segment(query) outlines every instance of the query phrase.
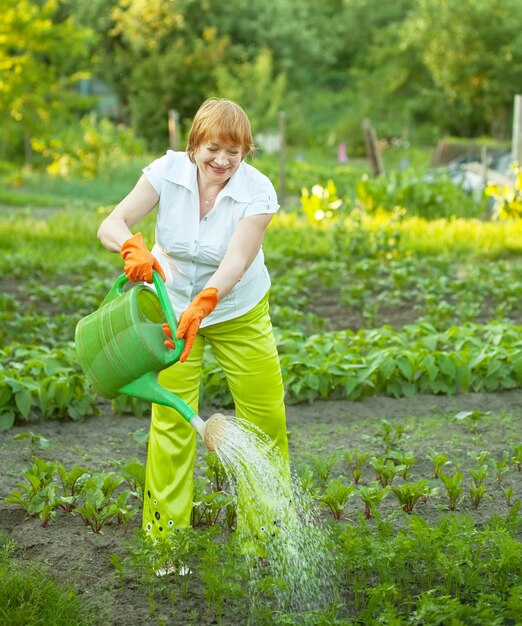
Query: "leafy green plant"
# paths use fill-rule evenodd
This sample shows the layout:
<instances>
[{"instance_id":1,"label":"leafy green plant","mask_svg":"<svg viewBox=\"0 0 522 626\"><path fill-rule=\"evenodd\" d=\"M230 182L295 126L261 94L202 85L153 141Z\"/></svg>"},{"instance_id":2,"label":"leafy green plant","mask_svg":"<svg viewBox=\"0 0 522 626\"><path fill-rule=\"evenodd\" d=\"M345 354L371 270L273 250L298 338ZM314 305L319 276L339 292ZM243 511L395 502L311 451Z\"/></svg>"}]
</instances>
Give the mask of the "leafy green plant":
<instances>
[{"instance_id":1,"label":"leafy green plant","mask_svg":"<svg viewBox=\"0 0 522 626\"><path fill-rule=\"evenodd\" d=\"M434 478L439 478L443 468L452 462L448 460L447 454L441 454L434 450L430 450L427 455L431 461L433 465L433 474Z\"/></svg>"},{"instance_id":2,"label":"leafy green plant","mask_svg":"<svg viewBox=\"0 0 522 626\"><path fill-rule=\"evenodd\" d=\"M510 487L503 487L502 489L506 502L507 506L512 506L513 502L514 490Z\"/></svg>"},{"instance_id":3,"label":"leafy green plant","mask_svg":"<svg viewBox=\"0 0 522 626\"><path fill-rule=\"evenodd\" d=\"M328 507L330 510L334 519L339 520L341 519L348 500L353 496L355 488L353 485L347 486L343 484L341 480L337 479L333 479L328 482L325 493L315 496L317 500L321 503L321 507Z\"/></svg>"},{"instance_id":4,"label":"leafy green plant","mask_svg":"<svg viewBox=\"0 0 522 626\"><path fill-rule=\"evenodd\" d=\"M463 481L463 472L456 472L451 476L441 473L439 477L443 483L449 500L449 510L453 511L457 508L459 501L459 497L463 491L462 481Z\"/></svg>"},{"instance_id":5,"label":"leafy green plant","mask_svg":"<svg viewBox=\"0 0 522 626\"><path fill-rule=\"evenodd\" d=\"M504 476L509 470L510 457L508 452L504 450L501 460L492 460L492 465L494 469L496 476L498 485L502 485Z\"/></svg>"},{"instance_id":6,"label":"leafy green plant","mask_svg":"<svg viewBox=\"0 0 522 626\"><path fill-rule=\"evenodd\" d=\"M380 457L374 457L370 460L370 464L375 470L377 478L382 487L391 485L397 475L403 473L406 469L406 465L397 465L392 458L388 458L385 454Z\"/></svg>"},{"instance_id":7,"label":"leafy green plant","mask_svg":"<svg viewBox=\"0 0 522 626\"><path fill-rule=\"evenodd\" d=\"M369 453L362 453L357 450L353 451L345 451L343 455L343 459L347 462L352 474L354 483L355 485L359 484L361 478L362 472L367 462L369 457Z\"/></svg>"},{"instance_id":8,"label":"leafy green plant","mask_svg":"<svg viewBox=\"0 0 522 626\"><path fill-rule=\"evenodd\" d=\"M382 487L379 482L374 481L374 482L367 486L359 486L355 493L360 498L364 505L364 515L367 520L374 517L379 505L384 498L389 494L390 490L389 486Z\"/></svg>"},{"instance_id":9,"label":"leafy green plant","mask_svg":"<svg viewBox=\"0 0 522 626\"><path fill-rule=\"evenodd\" d=\"M513 448L513 455L511 458L511 463L517 466L518 472L522 471L522 444L519 444Z\"/></svg>"},{"instance_id":10,"label":"leafy green plant","mask_svg":"<svg viewBox=\"0 0 522 626\"><path fill-rule=\"evenodd\" d=\"M200 526L204 523L209 526L216 525L221 514L225 512L227 523L231 522L231 516L235 514L235 496L231 494L221 491L208 491L211 484L210 480L204 476L197 476L194 481L194 487L193 504L191 518L192 527L196 527Z\"/></svg>"},{"instance_id":11,"label":"leafy green plant","mask_svg":"<svg viewBox=\"0 0 522 626\"><path fill-rule=\"evenodd\" d=\"M133 459L125 463L121 468L121 475L129 485L132 494L137 500L140 507L143 503L145 483L145 465L137 459Z\"/></svg>"},{"instance_id":12,"label":"leafy green plant","mask_svg":"<svg viewBox=\"0 0 522 626\"><path fill-rule=\"evenodd\" d=\"M397 498L403 511L407 513L411 513L419 500L426 500L434 491L430 486L428 480L423 479L414 483L406 483L400 486L391 486L391 490Z\"/></svg>"},{"instance_id":13,"label":"leafy green plant","mask_svg":"<svg viewBox=\"0 0 522 626\"><path fill-rule=\"evenodd\" d=\"M35 515L41 512L47 498L46 490L52 482L55 471L55 463L44 460L37 457L33 457L33 463L23 474L28 484L19 482L15 484L22 491L12 491L5 500L6 503L11 503L20 505L27 511L29 515Z\"/></svg>"},{"instance_id":14,"label":"leafy green plant","mask_svg":"<svg viewBox=\"0 0 522 626\"><path fill-rule=\"evenodd\" d=\"M473 482L473 486L477 488L481 486L487 477L488 473L488 465L482 465L475 469L471 468L469 472Z\"/></svg>"},{"instance_id":15,"label":"leafy green plant","mask_svg":"<svg viewBox=\"0 0 522 626\"><path fill-rule=\"evenodd\" d=\"M387 420L381 420L379 429L373 436L374 439L382 444L384 453L387 453L398 448L405 438L405 434L403 426L399 424L393 424Z\"/></svg>"},{"instance_id":16,"label":"leafy green plant","mask_svg":"<svg viewBox=\"0 0 522 626\"><path fill-rule=\"evenodd\" d=\"M402 468L400 475L405 481L408 477L410 469L415 465L416 459L414 453L410 451L406 452L392 450L389 455L394 462Z\"/></svg>"},{"instance_id":17,"label":"leafy green plant","mask_svg":"<svg viewBox=\"0 0 522 626\"><path fill-rule=\"evenodd\" d=\"M83 484L75 510L81 517L85 525L89 527L94 533L100 533L104 525L113 518L117 518L126 526L136 511L131 506L128 501L131 495L130 490L123 490L114 498L114 493L123 481L122 477L110 472L95 474L89 477Z\"/></svg>"},{"instance_id":18,"label":"leafy green plant","mask_svg":"<svg viewBox=\"0 0 522 626\"><path fill-rule=\"evenodd\" d=\"M85 467L75 466L68 471L59 461L55 462L55 467L62 485L63 501L61 505L66 511L70 512L74 510L78 496L84 484L91 474L89 472Z\"/></svg>"},{"instance_id":19,"label":"leafy green plant","mask_svg":"<svg viewBox=\"0 0 522 626\"><path fill-rule=\"evenodd\" d=\"M473 484L470 488L469 492L472 508L478 509L480 503L484 498L486 496L487 490L486 486L483 484Z\"/></svg>"}]
</instances>

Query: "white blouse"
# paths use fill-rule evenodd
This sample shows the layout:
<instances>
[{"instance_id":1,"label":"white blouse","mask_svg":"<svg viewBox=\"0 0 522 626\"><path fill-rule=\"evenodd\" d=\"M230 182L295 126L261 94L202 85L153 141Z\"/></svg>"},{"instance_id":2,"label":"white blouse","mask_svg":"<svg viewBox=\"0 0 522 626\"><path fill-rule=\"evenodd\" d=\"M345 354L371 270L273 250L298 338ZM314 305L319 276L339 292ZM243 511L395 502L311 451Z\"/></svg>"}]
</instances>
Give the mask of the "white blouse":
<instances>
[{"instance_id":1,"label":"white blouse","mask_svg":"<svg viewBox=\"0 0 522 626\"><path fill-rule=\"evenodd\" d=\"M175 313L178 319L194 297L200 292L217 269L225 254L230 239L240 219L253 215L277 213L279 206L274 188L268 177L244 161L217 196L212 210L201 221L197 177L197 166L192 163L185 152L170 151L143 169L144 174L160 197L156 226L156 243L152 250L165 272L167 290ZM270 287L270 280L261 249L249 268L233 289L203 321L201 327L237 317L247 312L260 301Z\"/></svg>"}]
</instances>

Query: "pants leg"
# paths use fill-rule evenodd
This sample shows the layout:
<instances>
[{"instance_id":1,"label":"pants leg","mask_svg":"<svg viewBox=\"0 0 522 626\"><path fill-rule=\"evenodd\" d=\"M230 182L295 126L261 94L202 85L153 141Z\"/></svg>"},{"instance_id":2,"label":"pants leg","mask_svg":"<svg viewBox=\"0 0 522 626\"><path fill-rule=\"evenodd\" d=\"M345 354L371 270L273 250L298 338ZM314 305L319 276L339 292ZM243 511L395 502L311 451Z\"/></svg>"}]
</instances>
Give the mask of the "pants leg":
<instances>
[{"instance_id":1,"label":"pants leg","mask_svg":"<svg viewBox=\"0 0 522 626\"><path fill-rule=\"evenodd\" d=\"M156 539L167 536L174 528L190 526L192 513L193 477L196 449L196 430L174 409L153 403L148 446L142 526L151 537ZM204 344L204 339L198 336L189 358L184 364L178 362L160 373L158 379L160 384L184 400L194 411L198 412L201 366Z\"/></svg>"},{"instance_id":2,"label":"pants leg","mask_svg":"<svg viewBox=\"0 0 522 626\"><path fill-rule=\"evenodd\" d=\"M278 353L270 319L267 294L250 312L235 319L212 325L199 332L210 342L213 351L224 373L235 404L236 415L252 422L270 437L279 448L284 457L288 459L288 445L286 429L286 415L284 401L284 390Z\"/></svg>"}]
</instances>

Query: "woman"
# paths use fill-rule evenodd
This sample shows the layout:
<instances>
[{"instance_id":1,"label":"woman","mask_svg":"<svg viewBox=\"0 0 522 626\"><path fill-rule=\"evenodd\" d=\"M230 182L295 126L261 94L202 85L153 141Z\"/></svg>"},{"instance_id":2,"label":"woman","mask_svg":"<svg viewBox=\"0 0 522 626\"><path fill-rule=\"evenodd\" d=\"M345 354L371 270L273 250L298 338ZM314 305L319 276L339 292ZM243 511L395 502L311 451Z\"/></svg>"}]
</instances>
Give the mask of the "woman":
<instances>
[{"instance_id":1,"label":"woman","mask_svg":"<svg viewBox=\"0 0 522 626\"><path fill-rule=\"evenodd\" d=\"M108 250L121 253L124 259L124 270L130 281L152 281L152 268L162 275L179 323L176 337L185 339L185 347L178 363L160 373L159 382L181 398L197 412L204 344L208 342L225 374L235 405L236 415L251 421L271 437L284 456L288 457L284 395L280 366L268 310L268 293L270 282L261 247L265 231L279 207L274 189L269 179L243 160L254 148L250 123L242 108L228 99L208 99L198 110L190 130L186 152L169 152L145 168L135 187L101 224L97 236ZM175 410L153 404L146 471L143 528L155 539L167 536L170 529L190 525L191 518L196 437L195 432ZM157 206L156 244L149 252L140 233L132 235L131 229Z\"/></svg>"}]
</instances>

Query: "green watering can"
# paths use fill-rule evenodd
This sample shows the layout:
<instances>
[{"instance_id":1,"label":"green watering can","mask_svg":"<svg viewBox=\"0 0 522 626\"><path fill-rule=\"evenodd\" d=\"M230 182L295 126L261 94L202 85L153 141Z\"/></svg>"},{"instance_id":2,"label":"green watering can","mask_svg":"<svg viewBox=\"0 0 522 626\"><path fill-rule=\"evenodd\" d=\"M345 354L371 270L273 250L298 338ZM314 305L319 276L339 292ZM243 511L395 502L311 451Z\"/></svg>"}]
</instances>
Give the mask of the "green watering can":
<instances>
[{"instance_id":1,"label":"green watering can","mask_svg":"<svg viewBox=\"0 0 522 626\"><path fill-rule=\"evenodd\" d=\"M182 400L159 384L156 377L159 372L178 361L184 346L184 341L176 338L177 321L168 296L164 282L159 273L153 270L153 281L156 291L142 282L125 291L124 287L128 280L125 274L120 275L98 309L78 322L75 333L76 350L81 367L91 385L101 396L111 399L121 394L125 394L176 409L205 439L205 422ZM174 350L164 346L165 336L161 324L166 321L172 330Z\"/></svg>"}]
</instances>

